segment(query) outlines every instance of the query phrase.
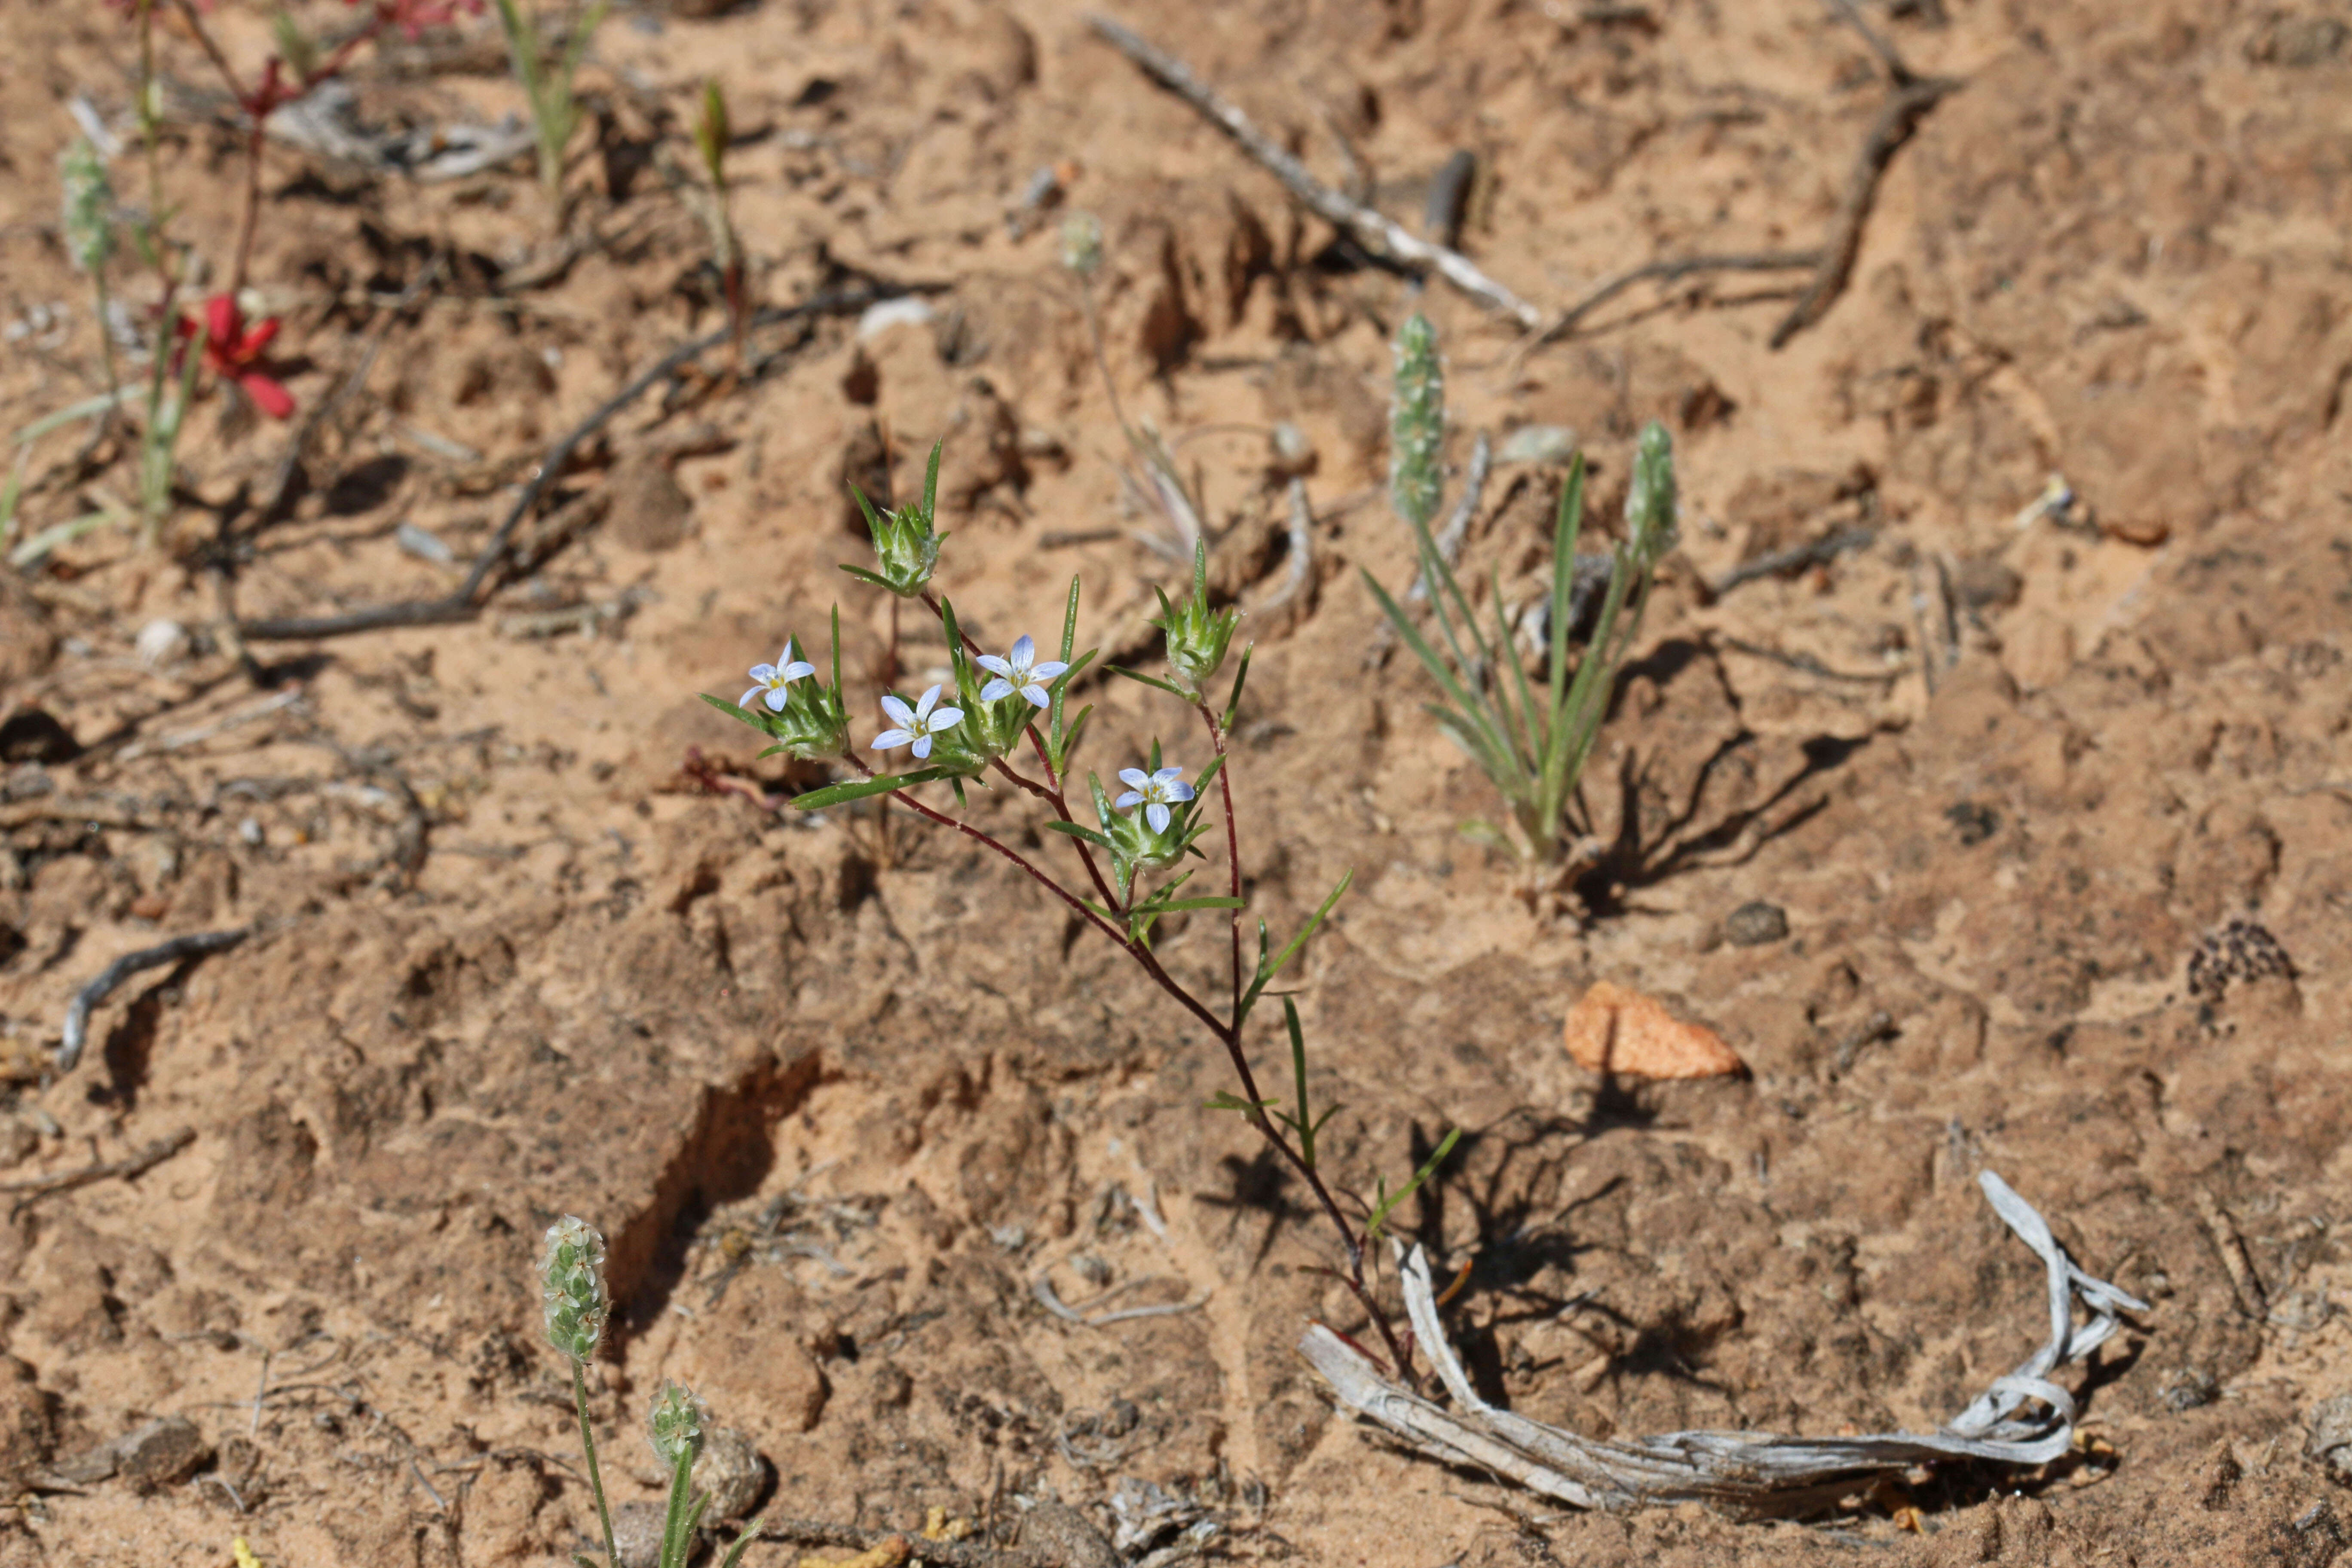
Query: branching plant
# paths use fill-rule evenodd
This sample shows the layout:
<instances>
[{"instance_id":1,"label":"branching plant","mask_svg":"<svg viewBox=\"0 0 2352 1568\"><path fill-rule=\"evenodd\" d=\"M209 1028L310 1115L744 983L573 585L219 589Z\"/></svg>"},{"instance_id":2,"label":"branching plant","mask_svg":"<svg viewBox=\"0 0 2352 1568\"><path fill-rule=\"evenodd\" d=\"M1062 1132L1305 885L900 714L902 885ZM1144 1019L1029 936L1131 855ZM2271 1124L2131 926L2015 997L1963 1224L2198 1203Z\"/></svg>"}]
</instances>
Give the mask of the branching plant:
<instances>
[{"instance_id":1,"label":"branching plant","mask_svg":"<svg viewBox=\"0 0 2352 1568\"><path fill-rule=\"evenodd\" d=\"M1465 825L1466 835L1516 853L1539 872L1561 867L1574 827L1570 808L1608 704L1615 673L1637 638L1657 565L1675 542L1676 499L1670 437L1654 420L1641 432L1626 511L1626 537L1614 544L1607 585L1588 638L1577 643L1576 566L1586 475L1581 453L1573 458L1558 509L1548 598L1542 684L1531 682L1519 657L1498 585L1493 590L1491 635L1430 529L1443 498L1444 380L1433 328L1418 312L1405 322L1397 338L1391 427L1391 506L1412 530L1441 647L1433 645L1406 609L1367 572L1364 578L1387 617L1444 695L1426 708L1443 731L1481 766L1512 812L1509 831L1481 821Z\"/></svg>"},{"instance_id":2,"label":"branching plant","mask_svg":"<svg viewBox=\"0 0 2352 1568\"><path fill-rule=\"evenodd\" d=\"M547 1231L539 1267L546 1338L569 1363L585 1464L597 1510L607 1568L618 1568L621 1560L603 1482L588 1403L586 1370L610 1318L610 1296L604 1275L605 1249L603 1237L583 1220L566 1215ZM706 1437L707 1415L691 1390L667 1381L656 1394L648 1419L649 1442L670 1481L657 1568L687 1568L710 1498L694 1486L694 1470ZM735 1568L762 1524L754 1519L721 1557L718 1568ZM579 1568L597 1568L586 1555L573 1554Z\"/></svg>"},{"instance_id":3,"label":"branching plant","mask_svg":"<svg viewBox=\"0 0 2352 1568\"><path fill-rule=\"evenodd\" d=\"M609 7L610 0L591 0L559 48L551 48L543 38L537 20L516 0L497 0L498 16L508 44L512 70L526 97L536 134L539 171L553 232L562 234L568 215L563 192L565 151L579 123L579 106L573 90L573 79L595 30Z\"/></svg>"},{"instance_id":4,"label":"branching plant","mask_svg":"<svg viewBox=\"0 0 2352 1568\"><path fill-rule=\"evenodd\" d=\"M1296 1093L1287 1104L1264 1095L1248 1051L1253 1012L1349 888L1353 871L1343 877L1300 931L1277 949L1261 919L1254 961L1245 956L1241 837L1231 788L1229 739L1244 691L1251 654L1244 648L1221 705L1209 695L1227 659L1240 612L1210 604L1204 542L1194 547L1190 593L1160 605L1169 678L1107 666L1112 672L1171 696L1190 709L1213 757L1192 782L1155 740L1139 766L1120 769L1116 797L1093 770L1083 774L1090 822L1073 811L1074 753L1094 709L1067 712L1071 685L1095 662L1098 649L1076 650L1081 583L1071 581L1056 657L1044 659L1034 638L1023 635L1003 654L986 654L962 630L953 606L930 587L944 537L934 527L940 451L934 447L919 503L877 510L859 495L875 546L872 567L844 566L849 575L923 605L943 626L953 687L934 686L912 700L893 692L879 699L890 725L867 743L878 752L908 748L917 766L893 775L870 765L851 738L841 670L838 610L835 612L829 681L787 641L777 663L758 665L738 700L706 695L705 701L770 736L772 753L843 763L859 777L797 796L796 806L812 810L881 796L981 844L1024 872L1130 959L1224 1048L1239 1089L1221 1091L1207 1106L1241 1115L1307 1184L1339 1244L1342 1266L1331 1271L1357 1298L1401 1375L1410 1375L1410 1352L1366 1274L1371 1245L1397 1206L1429 1179L1454 1148L1456 1131L1396 1190L1381 1182L1370 1202L1343 1203L1318 1142L1333 1110L1316 1110L1308 1095L1305 1041L1294 1003L1283 1001ZM1083 879L1063 877L968 818L966 788L993 781L1027 794L1050 814L1045 826L1066 840ZM1225 911L1231 932L1226 993L1213 1003L1169 973L1153 943L1160 921L1189 912ZM1200 842L1222 823L1226 876L1222 892L1190 889ZM953 814L916 793L929 784L947 784L958 810Z\"/></svg>"}]
</instances>

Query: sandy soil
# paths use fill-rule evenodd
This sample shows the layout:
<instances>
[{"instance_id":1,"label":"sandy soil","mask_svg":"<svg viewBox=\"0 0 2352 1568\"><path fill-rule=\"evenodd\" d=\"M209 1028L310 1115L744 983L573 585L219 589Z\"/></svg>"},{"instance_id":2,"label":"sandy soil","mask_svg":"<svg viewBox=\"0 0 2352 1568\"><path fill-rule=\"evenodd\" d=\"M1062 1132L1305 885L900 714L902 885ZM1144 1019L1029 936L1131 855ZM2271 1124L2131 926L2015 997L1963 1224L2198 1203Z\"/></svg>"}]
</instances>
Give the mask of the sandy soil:
<instances>
[{"instance_id":1,"label":"sandy soil","mask_svg":"<svg viewBox=\"0 0 2352 1568\"><path fill-rule=\"evenodd\" d=\"M1055 1498L1108 1526L1143 1482L1221 1527L1213 1552L1318 1563L2330 1563L2352 1542L2352 1506L2305 1450L2307 1413L2352 1387L2352 1258L2335 1237L2352 1173L2352 9L2301 0L1927 0L1864 8L1920 71L1963 82L1887 171L1848 287L1819 326L1767 346L1802 275L1721 274L1635 288L1545 348L1443 289L1420 296L1449 347L1460 461L1474 428L1572 426L1596 465L1604 516L1641 421L1675 429L1686 488L1684 542L1587 783L1605 849L1566 912L1455 833L1493 805L1484 781L1419 717L1420 678L1365 665L1377 614L1356 573L1408 572L1408 544L1377 490L1388 333L1415 303L1056 0L624 9L585 70L578 221L606 237L561 269L520 166L454 184L378 182L279 149L255 280L286 320L304 407L374 365L316 431L285 514L259 518L288 430L200 407L167 549L106 530L0 588L0 1150L13 1184L135 1154L185 1128L194 1141L133 1178L16 1199L0 1228L0 1563L226 1564L241 1536L273 1568L564 1562L592 1523L530 1265L554 1215L587 1215L613 1237L621 1321L596 1369L621 1497L654 1496L642 1413L679 1377L773 1468L767 1508L912 1529L941 1508L1006 1525ZM1346 867L1357 889L1309 953L1300 996L1324 1089L1346 1107L1331 1154L1353 1189L1405 1168L1451 1124L1470 1130L1410 1228L1449 1268L1473 1262L1453 1328L1496 1397L1589 1432L1696 1426L1866 1431L1947 1415L2038 1340L2040 1275L1969 1179L1999 1170L2094 1271L2155 1303L2082 1382L2095 1442L2024 1474L1965 1467L1803 1521L1743 1522L1696 1509L1575 1516L1402 1454L1333 1417L1292 1349L1304 1320L1359 1323L1287 1180L1233 1121L1197 1109L1223 1074L1189 1020L1017 874L903 817L887 829L769 811L688 764L782 785L696 691L730 695L788 633L821 641L839 603L847 667L869 693L887 649L879 596L832 571L857 548L841 479L892 478L946 440L944 584L992 644L1051 625L1069 573L1088 584L1084 639L1146 654L1152 585L1175 571L1118 531L1120 445L1055 231L1064 211L1098 216L1101 300L1125 405L1183 443L1223 536L1219 592L1255 607L1279 586L1286 508L1266 431L1278 420L1311 439L1318 518L1307 595L1243 628L1257 644L1234 773L1255 905L1294 927ZM1819 244L1886 90L1867 45L1817 0L1607 7L1515 0L1127 12L1339 182L1362 177L1403 218L1457 150L1483 163L1462 243L1494 275L1549 309L1654 258ZM917 287L936 312L860 340L853 317L766 331L757 379L677 383L622 416L561 479L574 528L475 623L259 644L260 682L226 643L212 562L247 617L331 611L447 592L541 448L677 342L719 321L703 239L655 152L686 165L693 95L724 81L760 296L788 303L826 284ZM127 103L126 34L100 6L13 6L0 16L0 423L14 427L97 385L99 345L56 229L55 160L84 89L110 116ZM1732 1042L1751 1079L1663 1086L1606 1100L1561 1051L1559 1024L1583 986L1608 978L1664 998ZM493 51L356 77L362 111L424 121L517 107ZM250 926L239 949L140 976L98 1013L79 1067L44 1078L72 994L115 956L170 935ZM234 231L236 137L182 123L166 147L178 224L219 269ZM1539 565L1555 473L1498 471L1468 551L1471 573L1526 583ZM37 447L25 518L42 527L127 492L128 465L110 448L75 470L73 432ZM1153 694L1106 685L1091 761L1123 766L1166 723ZM1867 547L1716 596L1706 586L1743 561L1853 524ZM1097 1330L1046 1311L1040 1276L1066 1300L1202 1302ZM157 1418L184 1417L198 1441L94 1466L100 1447ZM1224 949L1207 923L1171 931L1169 962L1209 976ZM2018 522L2053 470L2086 509ZM1018 801L976 798L979 817L1018 837L1037 816ZM169 618L194 639L147 666L142 626ZM1062 210L1023 211L1034 173L1062 170ZM222 20L242 58L266 47L263 16ZM444 270L408 312L383 305L438 256ZM404 523L428 531L457 567L405 550Z\"/></svg>"}]
</instances>

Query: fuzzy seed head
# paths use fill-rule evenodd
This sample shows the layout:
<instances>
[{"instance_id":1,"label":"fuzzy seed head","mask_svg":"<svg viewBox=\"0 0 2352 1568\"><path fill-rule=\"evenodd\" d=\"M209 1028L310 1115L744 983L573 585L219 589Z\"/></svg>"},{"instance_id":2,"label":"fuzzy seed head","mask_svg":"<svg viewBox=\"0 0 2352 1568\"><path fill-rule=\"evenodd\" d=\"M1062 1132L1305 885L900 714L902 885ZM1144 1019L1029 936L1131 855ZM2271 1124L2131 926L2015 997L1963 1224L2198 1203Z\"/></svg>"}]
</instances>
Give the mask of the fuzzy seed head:
<instances>
[{"instance_id":1,"label":"fuzzy seed head","mask_svg":"<svg viewBox=\"0 0 2352 1568\"><path fill-rule=\"evenodd\" d=\"M610 1300L604 1276L605 1248L603 1237L583 1219L566 1215L548 1230L540 1264L546 1332L551 1345L572 1361L584 1363L593 1355L610 1317Z\"/></svg>"},{"instance_id":2,"label":"fuzzy seed head","mask_svg":"<svg viewBox=\"0 0 2352 1568\"><path fill-rule=\"evenodd\" d=\"M1082 277L1090 277L1099 269L1102 260L1103 233L1100 222L1091 214L1079 213L1064 221L1060 233L1062 263L1066 269Z\"/></svg>"},{"instance_id":3,"label":"fuzzy seed head","mask_svg":"<svg viewBox=\"0 0 2352 1568\"><path fill-rule=\"evenodd\" d=\"M114 236L110 216L113 195L103 158L87 138L76 138L60 157L60 177L63 195L61 221L69 258L83 273L96 273L112 253Z\"/></svg>"},{"instance_id":4,"label":"fuzzy seed head","mask_svg":"<svg viewBox=\"0 0 2352 1568\"><path fill-rule=\"evenodd\" d=\"M684 1453L689 1465L700 1450L707 1417L699 1400L685 1385L666 1382L657 1394L649 1415L649 1442L664 1467L676 1467Z\"/></svg>"},{"instance_id":5,"label":"fuzzy seed head","mask_svg":"<svg viewBox=\"0 0 2352 1568\"><path fill-rule=\"evenodd\" d=\"M1394 347L1394 391L1391 416L1391 503L1400 515L1426 526L1434 518L1442 497L1443 479L1441 459L1444 426L1444 374L1434 329L1423 315L1416 311L1400 329Z\"/></svg>"},{"instance_id":6,"label":"fuzzy seed head","mask_svg":"<svg viewBox=\"0 0 2352 1568\"><path fill-rule=\"evenodd\" d=\"M1678 509L1671 437L1663 425L1654 420L1646 425L1639 437L1633 478L1625 507L1629 542L1645 567L1654 565L1672 549L1677 538Z\"/></svg>"}]
</instances>

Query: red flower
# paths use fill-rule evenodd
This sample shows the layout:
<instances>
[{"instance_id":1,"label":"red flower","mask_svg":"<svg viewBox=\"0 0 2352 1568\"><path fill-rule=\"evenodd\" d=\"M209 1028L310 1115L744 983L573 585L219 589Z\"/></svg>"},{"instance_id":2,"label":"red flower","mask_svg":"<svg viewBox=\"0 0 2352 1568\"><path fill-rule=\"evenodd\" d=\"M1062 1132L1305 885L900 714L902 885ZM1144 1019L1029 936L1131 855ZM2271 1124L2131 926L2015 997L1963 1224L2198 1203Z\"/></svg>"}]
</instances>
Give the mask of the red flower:
<instances>
[{"instance_id":1,"label":"red flower","mask_svg":"<svg viewBox=\"0 0 2352 1568\"><path fill-rule=\"evenodd\" d=\"M483 11L482 0L373 0L378 24L398 26L410 40L414 41L428 27L450 25L459 10L477 16ZM361 0L347 0L348 4L358 4Z\"/></svg>"},{"instance_id":2,"label":"red flower","mask_svg":"<svg viewBox=\"0 0 2352 1568\"><path fill-rule=\"evenodd\" d=\"M233 296L222 292L205 300L205 337L204 351L206 364L217 376L237 384L261 411L278 420L289 417L296 407L292 397L283 384L268 374L262 358L282 325L277 318L264 320L247 328ZM177 324L177 334L183 342L194 338L196 324L184 316Z\"/></svg>"}]
</instances>

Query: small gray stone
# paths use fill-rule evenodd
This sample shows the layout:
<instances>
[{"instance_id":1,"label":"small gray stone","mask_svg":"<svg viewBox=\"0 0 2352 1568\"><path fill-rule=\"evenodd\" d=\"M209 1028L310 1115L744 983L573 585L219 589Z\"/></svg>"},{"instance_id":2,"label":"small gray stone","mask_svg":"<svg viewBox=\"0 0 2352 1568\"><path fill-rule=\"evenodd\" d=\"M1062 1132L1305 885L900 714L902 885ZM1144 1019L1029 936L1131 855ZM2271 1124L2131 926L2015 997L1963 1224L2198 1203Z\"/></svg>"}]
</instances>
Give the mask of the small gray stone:
<instances>
[{"instance_id":1,"label":"small gray stone","mask_svg":"<svg viewBox=\"0 0 2352 1568\"><path fill-rule=\"evenodd\" d=\"M2308 1415L2308 1431L2305 1451L2306 1456L2327 1466L2339 1479L2352 1482L2352 1394L2342 1394L2314 1405Z\"/></svg>"},{"instance_id":2,"label":"small gray stone","mask_svg":"<svg viewBox=\"0 0 2352 1568\"><path fill-rule=\"evenodd\" d=\"M1565 426L1548 425L1525 425L1507 434L1496 452L1496 460L1502 464L1527 463L1565 467L1572 460L1579 447L1577 431Z\"/></svg>"},{"instance_id":3,"label":"small gray stone","mask_svg":"<svg viewBox=\"0 0 2352 1568\"><path fill-rule=\"evenodd\" d=\"M114 1442L118 1474L139 1487L161 1487L181 1482L213 1458L213 1450L194 1424L185 1416L173 1415L151 1421Z\"/></svg>"},{"instance_id":4,"label":"small gray stone","mask_svg":"<svg viewBox=\"0 0 2352 1568\"><path fill-rule=\"evenodd\" d=\"M667 1513L665 1504L647 1501L631 1501L612 1509L614 1544L622 1568L657 1568Z\"/></svg>"},{"instance_id":5,"label":"small gray stone","mask_svg":"<svg viewBox=\"0 0 2352 1568\"><path fill-rule=\"evenodd\" d=\"M1021 1545L1035 1557L1062 1568L1120 1568L1120 1558L1109 1541L1082 1512L1059 1502L1042 1502L1026 1513L1021 1526Z\"/></svg>"},{"instance_id":6,"label":"small gray stone","mask_svg":"<svg viewBox=\"0 0 2352 1568\"><path fill-rule=\"evenodd\" d=\"M1765 900L1752 900L1738 907L1725 918L1722 930L1725 940L1734 946L1751 947L1779 942L1789 934L1789 926L1785 912L1780 907Z\"/></svg>"},{"instance_id":7,"label":"small gray stone","mask_svg":"<svg viewBox=\"0 0 2352 1568\"><path fill-rule=\"evenodd\" d=\"M766 1482L766 1467L749 1436L738 1429L717 1427L709 1431L692 1473L693 1485L709 1498L706 1521L716 1523L743 1517L756 1501Z\"/></svg>"},{"instance_id":8,"label":"small gray stone","mask_svg":"<svg viewBox=\"0 0 2352 1568\"><path fill-rule=\"evenodd\" d=\"M2001 562L1988 558L1978 558L1959 561L1953 571L1953 593L1962 605L1972 609L2003 608L2015 604L2021 594L2023 580L2020 574Z\"/></svg>"},{"instance_id":9,"label":"small gray stone","mask_svg":"<svg viewBox=\"0 0 2352 1568\"><path fill-rule=\"evenodd\" d=\"M662 552L675 548L686 539L692 519L692 501L667 467L653 458L624 458L614 468L611 482L612 504L608 527L614 540L626 548L646 552Z\"/></svg>"}]
</instances>

